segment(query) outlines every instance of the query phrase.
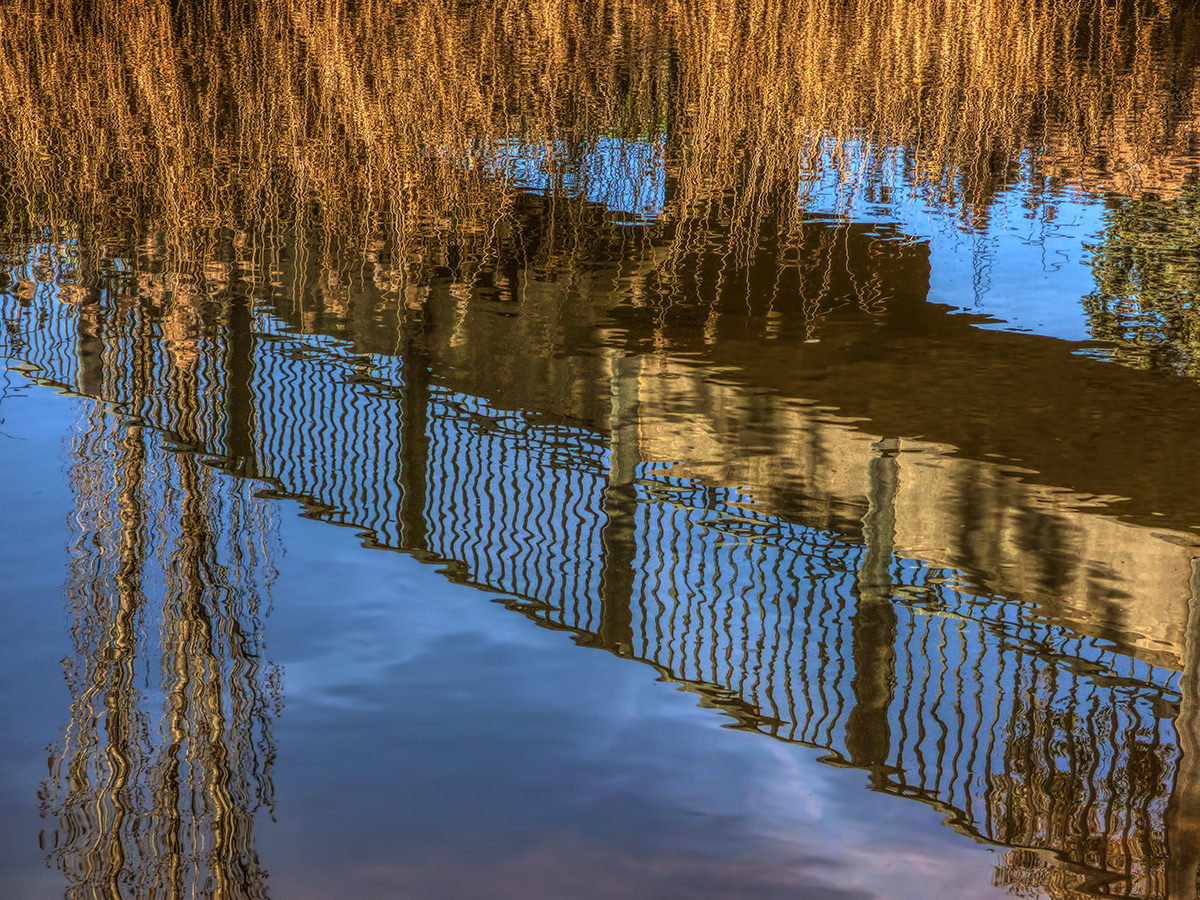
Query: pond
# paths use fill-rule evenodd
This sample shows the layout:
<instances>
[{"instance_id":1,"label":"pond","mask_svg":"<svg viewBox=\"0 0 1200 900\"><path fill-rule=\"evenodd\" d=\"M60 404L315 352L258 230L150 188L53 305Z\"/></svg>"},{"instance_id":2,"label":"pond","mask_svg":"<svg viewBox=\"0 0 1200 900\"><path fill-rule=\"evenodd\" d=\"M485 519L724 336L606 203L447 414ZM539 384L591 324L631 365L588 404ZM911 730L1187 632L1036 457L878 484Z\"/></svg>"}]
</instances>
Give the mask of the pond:
<instances>
[{"instance_id":1,"label":"pond","mask_svg":"<svg viewBox=\"0 0 1200 900\"><path fill-rule=\"evenodd\" d=\"M1020 0L607 0L209 3L12 0L0 13L0 600L0 889L17 897L793 898L1196 897L1200 863L1200 452L1199 14L1165 0L1043 4Z\"/></svg>"}]
</instances>

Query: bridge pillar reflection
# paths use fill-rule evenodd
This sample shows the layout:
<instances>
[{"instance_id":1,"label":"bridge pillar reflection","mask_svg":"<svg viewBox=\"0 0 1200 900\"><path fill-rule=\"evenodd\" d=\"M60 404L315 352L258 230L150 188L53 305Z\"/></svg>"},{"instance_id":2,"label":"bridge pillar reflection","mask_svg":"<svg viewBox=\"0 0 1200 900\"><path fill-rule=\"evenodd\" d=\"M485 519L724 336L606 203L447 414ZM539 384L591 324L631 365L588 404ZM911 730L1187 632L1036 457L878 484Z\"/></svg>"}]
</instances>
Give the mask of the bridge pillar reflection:
<instances>
[{"instance_id":1,"label":"bridge pillar reflection","mask_svg":"<svg viewBox=\"0 0 1200 900\"><path fill-rule=\"evenodd\" d=\"M892 603L893 591L891 568L895 545L896 517L895 503L899 481L898 440L882 439L873 445L874 452L868 464L867 511L863 519L864 553L857 576L857 604L852 620L852 655L855 674L852 683L854 706L846 721L846 746L851 764L871 769L871 783L881 787L886 777L886 766L890 753L890 730L888 715L895 693L895 643L897 631L897 616Z\"/></svg>"},{"instance_id":2,"label":"bridge pillar reflection","mask_svg":"<svg viewBox=\"0 0 1200 900\"><path fill-rule=\"evenodd\" d=\"M1174 784L1168 804L1166 824L1169 859L1167 875L1169 900L1192 900L1200 895L1197 884L1200 873L1200 559L1193 559L1192 566L1182 674L1180 678L1180 709L1175 723L1179 752Z\"/></svg>"},{"instance_id":3,"label":"bridge pillar reflection","mask_svg":"<svg viewBox=\"0 0 1200 900\"><path fill-rule=\"evenodd\" d=\"M77 243L78 263L78 285L82 292L78 305L78 317L76 321L76 351L78 355L78 391L93 396L102 396L102 392L106 386L104 382L105 348L102 331L103 289L103 265L93 239L83 233Z\"/></svg>"},{"instance_id":4,"label":"bridge pillar reflection","mask_svg":"<svg viewBox=\"0 0 1200 900\"><path fill-rule=\"evenodd\" d=\"M604 648L623 654L632 649L632 601L637 553L636 536L636 485L637 467L640 462L638 414L641 361L637 356L612 357L610 382L611 398L609 471L603 498L605 520L602 531L603 562L601 578L601 604L600 643Z\"/></svg>"},{"instance_id":5,"label":"bridge pillar reflection","mask_svg":"<svg viewBox=\"0 0 1200 900\"><path fill-rule=\"evenodd\" d=\"M254 318L251 299L245 298L234 298L230 302L226 325L225 380L224 410L226 421L223 452L228 466L246 477L256 477L258 473L255 428L253 384L256 343L253 332Z\"/></svg>"},{"instance_id":6,"label":"bridge pillar reflection","mask_svg":"<svg viewBox=\"0 0 1200 900\"><path fill-rule=\"evenodd\" d=\"M429 305L423 302L428 288L410 287L412 304L406 308L403 329L400 459L401 506L399 511L400 545L404 550L418 554L428 552L428 528L426 518L427 492L427 471L430 443L428 430L431 395L430 365L427 336L429 328Z\"/></svg>"}]
</instances>

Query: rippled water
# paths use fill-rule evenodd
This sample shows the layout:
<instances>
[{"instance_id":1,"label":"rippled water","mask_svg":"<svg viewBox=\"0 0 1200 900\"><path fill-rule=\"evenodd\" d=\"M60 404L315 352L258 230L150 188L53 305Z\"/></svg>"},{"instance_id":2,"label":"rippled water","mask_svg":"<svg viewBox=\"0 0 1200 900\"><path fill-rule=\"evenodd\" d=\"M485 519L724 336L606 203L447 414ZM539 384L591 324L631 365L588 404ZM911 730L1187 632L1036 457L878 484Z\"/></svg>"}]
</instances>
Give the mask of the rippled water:
<instances>
[{"instance_id":1,"label":"rippled water","mask_svg":"<svg viewBox=\"0 0 1200 900\"><path fill-rule=\"evenodd\" d=\"M0 649L0 886L7 897L90 897L1195 897L1200 855L1200 510L1192 489L1200 463L1195 13L1168 3L723 2L340 5L293 0L197 7L15 0L0 16L0 530L5 628Z\"/></svg>"}]
</instances>

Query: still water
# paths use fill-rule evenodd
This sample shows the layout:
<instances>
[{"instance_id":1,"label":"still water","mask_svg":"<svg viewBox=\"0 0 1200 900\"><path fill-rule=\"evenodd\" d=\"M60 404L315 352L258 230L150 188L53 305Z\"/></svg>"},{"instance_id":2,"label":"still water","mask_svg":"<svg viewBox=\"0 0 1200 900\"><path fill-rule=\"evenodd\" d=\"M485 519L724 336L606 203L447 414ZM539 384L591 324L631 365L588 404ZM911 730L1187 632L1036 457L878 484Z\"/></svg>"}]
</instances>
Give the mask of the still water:
<instances>
[{"instance_id":1,"label":"still water","mask_svg":"<svg viewBox=\"0 0 1200 900\"><path fill-rule=\"evenodd\" d=\"M15 1L0 12L0 522L0 893L16 897L816 898L1195 897L1200 856L1200 347L1200 196L1195 187L1200 16L1174 4L783 0L376 4L268 0L258 5Z\"/></svg>"}]
</instances>

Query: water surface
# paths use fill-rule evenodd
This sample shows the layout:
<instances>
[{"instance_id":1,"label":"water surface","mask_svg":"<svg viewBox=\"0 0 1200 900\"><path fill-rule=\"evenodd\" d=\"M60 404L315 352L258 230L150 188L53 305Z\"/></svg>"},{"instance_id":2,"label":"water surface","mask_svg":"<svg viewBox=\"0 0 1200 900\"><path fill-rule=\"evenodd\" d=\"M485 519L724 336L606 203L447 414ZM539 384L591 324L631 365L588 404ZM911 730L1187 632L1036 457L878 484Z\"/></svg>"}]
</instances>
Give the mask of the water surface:
<instances>
[{"instance_id":1,"label":"water surface","mask_svg":"<svg viewBox=\"0 0 1200 900\"><path fill-rule=\"evenodd\" d=\"M4 614L0 874L18 896L856 897L1194 897L1200 853L1197 591L1200 385L1195 379L1195 219L1192 13L1167 6L976 4L979 20L905 0L802 4L686 2L669 14L633 0L594 10L563 4L338 8L280 0L253 10L219 3L208 20L165 2L129 12L25 0L2 14L30 28L32 54L2 37L6 95L0 291L0 525ZM795 66L816 52L848 75Z\"/></svg>"}]
</instances>

